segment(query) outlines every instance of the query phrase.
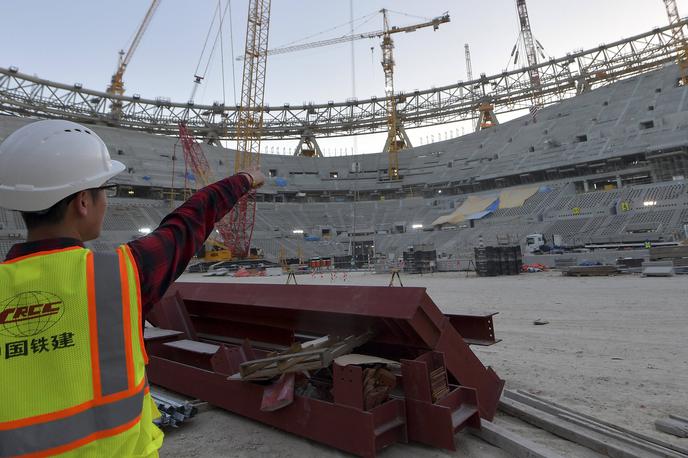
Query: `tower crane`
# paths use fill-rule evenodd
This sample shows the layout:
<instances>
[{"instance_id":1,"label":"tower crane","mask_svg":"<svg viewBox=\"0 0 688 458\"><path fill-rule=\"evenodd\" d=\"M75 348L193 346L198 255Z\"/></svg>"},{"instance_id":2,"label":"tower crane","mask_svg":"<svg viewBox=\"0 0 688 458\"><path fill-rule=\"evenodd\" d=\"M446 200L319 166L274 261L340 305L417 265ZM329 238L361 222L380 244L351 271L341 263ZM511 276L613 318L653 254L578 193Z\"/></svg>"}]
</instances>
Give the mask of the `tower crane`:
<instances>
[{"instance_id":1,"label":"tower crane","mask_svg":"<svg viewBox=\"0 0 688 458\"><path fill-rule=\"evenodd\" d=\"M390 26L387 16L388 10L383 9L379 11L383 16L383 29L376 31L343 36L330 39L266 50L264 55L275 55L315 48L362 39L382 38L381 46L383 58L381 63L385 74L385 86L388 134L383 152L387 152L389 156L388 177L391 181L399 179L398 156L399 150L412 146L397 115L396 102L394 94L393 74L394 70L393 45L392 35L398 33L410 33L422 28L431 27L436 31L440 24L450 21L449 13L445 13L428 21L401 27ZM246 60L246 56L237 60ZM308 139L312 142L312 134Z\"/></svg>"},{"instance_id":2,"label":"tower crane","mask_svg":"<svg viewBox=\"0 0 688 458\"><path fill-rule=\"evenodd\" d=\"M679 40L677 60L680 71L682 85L688 85L688 43L687 43L681 26L673 27L673 33ZM677 24L681 19L679 14L677 5L675 0L663 0L666 9L670 24Z\"/></svg>"},{"instance_id":3,"label":"tower crane","mask_svg":"<svg viewBox=\"0 0 688 458\"><path fill-rule=\"evenodd\" d=\"M106 88L106 93L112 95L123 95L125 91L124 88L123 77L125 70L138 46L145 31L150 23L155 12L160 4L160 0L152 0L147 12L126 52L123 49L119 51L119 58L117 68L115 72L112 76L110 85ZM111 109L113 114L118 118L121 113L121 103L117 103L113 102Z\"/></svg>"},{"instance_id":4,"label":"tower crane","mask_svg":"<svg viewBox=\"0 0 688 458\"><path fill-rule=\"evenodd\" d=\"M263 109L270 13L271 0L250 0L244 57L241 102L237 123L237 146L234 164L234 172L254 166L258 166L263 118ZM233 256L244 258L249 254L255 219L256 203L255 192L251 191L237 202L228 216L229 232L222 235Z\"/></svg>"}]
</instances>

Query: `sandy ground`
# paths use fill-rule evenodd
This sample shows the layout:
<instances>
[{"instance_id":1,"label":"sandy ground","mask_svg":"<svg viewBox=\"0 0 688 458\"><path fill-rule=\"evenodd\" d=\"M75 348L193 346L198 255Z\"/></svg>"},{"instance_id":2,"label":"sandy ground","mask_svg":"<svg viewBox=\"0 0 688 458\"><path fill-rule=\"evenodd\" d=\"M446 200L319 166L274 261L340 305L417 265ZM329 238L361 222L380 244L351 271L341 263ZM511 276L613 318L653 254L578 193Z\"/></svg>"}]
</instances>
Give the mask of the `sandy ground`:
<instances>
[{"instance_id":1,"label":"sandy ground","mask_svg":"<svg viewBox=\"0 0 688 458\"><path fill-rule=\"evenodd\" d=\"M426 287L429 294L441 309L448 312L498 311L495 321L497 337L504 340L492 347L472 347L483 362L493 367L511 389L523 389L558 402L576 410L676 444L688 446L688 439L680 439L655 431L654 421L671 413L688 416L688 277L648 278L633 276L572 278L549 272L490 278L466 277L465 273L445 273L429 275L402 275L403 285ZM168 456L340 456L318 445L224 412L213 410L204 414L216 416L212 422L202 421L209 427L195 427L190 424L168 435L162 454ZM458 442L465 449L452 454L414 446L395 445L383 456L505 456L473 438L461 436ZM390 276L361 273L340 274L333 277L329 274L298 276L299 284L373 285L387 286ZM287 277L272 277L236 279L228 277L203 277L197 274L184 274L181 281L284 283ZM549 321L547 325L535 326L532 321L539 318ZM209 445L200 445L201 438L211 441Z\"/></svg>"}]
</instances>

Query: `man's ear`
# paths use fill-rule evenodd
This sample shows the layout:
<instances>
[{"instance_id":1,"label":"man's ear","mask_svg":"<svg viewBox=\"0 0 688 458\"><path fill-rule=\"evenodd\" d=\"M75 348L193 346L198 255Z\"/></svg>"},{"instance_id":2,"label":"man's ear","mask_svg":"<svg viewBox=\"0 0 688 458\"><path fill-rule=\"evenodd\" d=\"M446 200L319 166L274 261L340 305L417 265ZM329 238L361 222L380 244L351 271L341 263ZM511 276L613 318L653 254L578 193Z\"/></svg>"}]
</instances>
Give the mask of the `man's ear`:
<instances>
[{"instance_id":1,"label":"man's ear","mask_svg":"<svg viewBox=\"0 0 688 458\"><path fill-rule=\"evenodd\" d=\"M82 217L87 215L92 203L88 195L88 191L82 191L77 193L76 197L73 200L70 205L73 206L76 215L82 216Z\"/></svg>"}]
</instances>

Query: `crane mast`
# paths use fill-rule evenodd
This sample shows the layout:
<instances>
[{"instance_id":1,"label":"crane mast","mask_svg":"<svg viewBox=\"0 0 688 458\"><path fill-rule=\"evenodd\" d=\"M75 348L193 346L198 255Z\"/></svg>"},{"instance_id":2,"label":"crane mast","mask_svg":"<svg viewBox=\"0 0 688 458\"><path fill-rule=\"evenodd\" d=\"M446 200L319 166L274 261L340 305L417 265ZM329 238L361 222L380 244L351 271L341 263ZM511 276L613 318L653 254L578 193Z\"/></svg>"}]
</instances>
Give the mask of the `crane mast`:
<instances>
[{"instance_id":1,"label":"crane mast","mask_svg":"<svg viewBox=\"0 0 688 458\"><path fill-rule=\"evenodd\" d=\"M467 42L464 46L465 53L466 69L467 77L467 81L473 81L472 64L471 59L470 48L468 43Z\"/></svg>"},{"instance_id":2,"label":"crane mast","mask_svg":"<svg viewBox=\"0 0 688 458\"><path fill-rule=\"evenodd\" d=\"M469 44L465 42L464 47L465 60L467 81L473 81L472 63L470 49ZM475 110L473 108L471 111L471 117L474 117ZM473 129L475 129L475 122L471 121L472 123Z\"/></svg>"},{"instance_id":3,"label":"crane mast","mask_svg":"<svg viewBox=\"0 0 688 458\"><path fill-rule=\"evenodd\" d=\"M529 68L528 73L533 89L533 106L530 108L534 118L535 113L542 105L539 94L541 85L540 76L537 67L537 53L531 28L529 16L526 4L526 0L516 0L519 19L520 30L526 52L527 61Z\"/></svg>"},{"instance_id":4,"label":"crane mast","mask_svg":"<svg viewBox=\"0 0 688 458\"><path fill-rule=\"evenodd\" d=\"M394 45L391 36L387 13L386 9L382 9L383 19L383 33L381 46L382 52L382 63L385 79L385 84L386 104L388 133L384 151L388 152L389 161L388 166L388 177L391 181L399 179L398 157L398 151L411 145L403 129L399 126L396 108L396 100L394 97L394 83L393 72L394 64L393 51Z\"/></svg>"},{"instance_id":5,"label":"crane mast","mask_svg":"<svg viewBox=\"0 0 688 458\"><path fill-rule=\"evenodd\" d=\"M268 44L268 38L271 0L250 0L244 57L241 102L237 123L237 147L234 164L234 172L253 166L258 166L263 120L263 106ZM240 199L229 214L229 231L223 237L233 256L243 258L248 257L255 219L256 203L255 192L251 191Z\"/></svg>"},{"instance_id":6,"label":"crane mast","mask_svg":"<svg viewBox=\"0 0 688 458\"><path fill-rule=\"evenodd\" d=\"M674 36L678 39L677 54L677 59L680 71L682 85L688 85L688 43L687 43L681 26L675 26L673 29ZM670 24L674 25L680 22L681 18L679 14L677 5L675 0L663 0L666 9Z\"/></svg>"}]
</instances>

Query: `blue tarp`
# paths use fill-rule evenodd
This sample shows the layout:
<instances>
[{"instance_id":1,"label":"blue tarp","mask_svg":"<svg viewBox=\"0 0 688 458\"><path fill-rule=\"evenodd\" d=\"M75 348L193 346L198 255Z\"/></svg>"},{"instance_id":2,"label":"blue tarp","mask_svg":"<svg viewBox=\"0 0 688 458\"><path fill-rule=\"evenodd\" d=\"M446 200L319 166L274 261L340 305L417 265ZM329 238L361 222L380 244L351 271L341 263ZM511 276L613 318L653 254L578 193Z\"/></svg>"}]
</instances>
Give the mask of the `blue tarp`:
<instances>
[{"instance_id":1,"label":"blue tarp","mask_svg":"<svg viewBox=\"0 0 688 458\"><path fill-rule=\"evenodd\" d=\"M499 207L500 203L500 199L498 197L494 202L487 207L486 206L485 211L489 211L490 213L496 211Z\"/></svg>"},{"instance_id":2,"label":"blue tarp","mask_svg":"<svg viewBox=\"0 0 688 458\"><path fill-rule=\"evenodd\" d=\"M500 201L498 197L497 199L485 208L485 210L468 215L466 217L467 220L477 220L481 219L497 210L499 206Z\"/></svg>"}]
</instances>

